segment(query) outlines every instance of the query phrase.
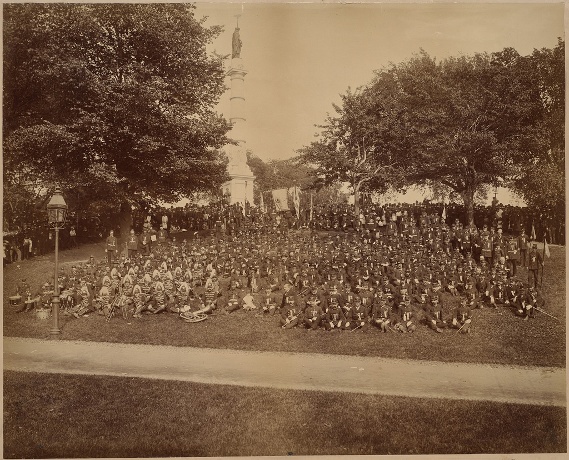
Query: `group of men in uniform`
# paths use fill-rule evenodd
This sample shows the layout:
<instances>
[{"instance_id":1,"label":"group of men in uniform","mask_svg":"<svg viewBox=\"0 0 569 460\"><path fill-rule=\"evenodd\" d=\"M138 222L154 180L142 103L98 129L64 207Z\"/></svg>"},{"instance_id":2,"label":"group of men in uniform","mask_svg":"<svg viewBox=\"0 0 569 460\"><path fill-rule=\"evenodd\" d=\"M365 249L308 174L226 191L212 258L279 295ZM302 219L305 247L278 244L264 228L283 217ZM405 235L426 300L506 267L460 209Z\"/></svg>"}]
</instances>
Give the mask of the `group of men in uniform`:
<instances>
[{"instance_id":1,"label":"group of men in uniform","mask_svg":"<svg viewBox=\"0 0 569 460\"><path fill-rule=\"evenodd\" d=\"M305 327L310 330L367 330L373 326L384 332L414 332L422 323L438 333L449 327L467 334L471 329L473 309L508 307L518 316L528 319L544 304L538 288L538 270L544 261L534 244L529 250L525 234L507 238L492 229L463 228L458 221L449 227L435 215L423 214L418 222L406 215L390 220L384 231L367 228L360 233L319 232L313 231L281 232L242 231L233 237L215 235L178 242L163 228L156 232L149 229L142 235L131 234L125 243L127 251L121 251L112 232L107 241L107 260L96 263L93 259L63 271L59 279L64 314L80 317L95 312L110 318L116 311L139 318L144 315L164 313L232 313L238 310L256 311L258 315L278 315L281 328ZM528 267L528 282L522 281L516 276L518 263ZM47 303L53 287L47 283L40 294Z\"/></svg>"}]
</instances>

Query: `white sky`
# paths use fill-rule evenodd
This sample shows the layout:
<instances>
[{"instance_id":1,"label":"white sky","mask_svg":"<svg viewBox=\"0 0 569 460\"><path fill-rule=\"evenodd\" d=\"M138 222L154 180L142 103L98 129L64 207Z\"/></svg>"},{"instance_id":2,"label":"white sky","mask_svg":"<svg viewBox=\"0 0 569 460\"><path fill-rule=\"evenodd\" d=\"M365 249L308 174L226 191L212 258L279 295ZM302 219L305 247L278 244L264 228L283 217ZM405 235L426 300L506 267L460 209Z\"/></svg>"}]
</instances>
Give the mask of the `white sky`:
<instances>
[{"instance_id":1,"label":"white sky","mask_svg":"<svg viewBox=\"0 0 569 460\"><path fill-rule=\"evenodd\" d=\"M318 130L314 125L323 123L327 113L333 111L332 102L339 102L339 94L345 93L348 87L355 88L370 81L374 71L392 62L403 62L422 49L438 59L453 55L499 51L506 47L513 47L522 55L530 54L534 48L555 47L558 37L564 37L564 3L516 4L367 4L351 5L329 4L197 3L196 17L209 16L206 25L223 25L225 30L214 43L210 50L226 55L231 53L231 37L236 24L235 14L242 14L239 20L241 37L243 44L241 55L248 73L245 80L246 114L245 132L248 149L263 160L288 158L295 155L295 150L309 144ZM229 91L218 106L219 112L229 119Z\"/></svg>"}]
</instances>

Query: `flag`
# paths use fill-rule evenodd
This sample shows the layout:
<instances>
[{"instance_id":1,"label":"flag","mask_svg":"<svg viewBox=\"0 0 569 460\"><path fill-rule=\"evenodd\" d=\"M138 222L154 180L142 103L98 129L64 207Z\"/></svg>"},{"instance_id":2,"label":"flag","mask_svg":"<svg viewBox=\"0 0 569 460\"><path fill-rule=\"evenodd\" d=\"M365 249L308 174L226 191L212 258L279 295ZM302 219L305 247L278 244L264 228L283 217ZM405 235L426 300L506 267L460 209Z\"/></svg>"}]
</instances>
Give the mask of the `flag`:
<instances>
[{"instance_id":1,"label":"flag","mask_svg":"<svg viewBox=\"0 0 569 460\"><path fill-rule=\"evenodd\" d=\"M536 240L536 235L535 228L533 222L532 223L532 228L530 238L532 241Z\"/></svg>"},{"instance_id":2,"label":"flag","mask_svg":"<svg viewBox=\"0 0 569 460\"><path fill-rule=\"evenodd\" d=\"M549 246L547 242L547 238L544 238L544 255L549 258L550 257L550 253Z\"/></svg>"},{"instance_id":3,"label":"flag","mask_svg":"<svg viewBox=\"0 0 569 460\"><path fill-rule=\"evenodd\" d=\"M443 207L443 209L441 217L443 221L446 221L446 215L447 217L446 210L446 203Z\"/></svg>"},{"instance_id":4,"label":"flag","mask_svg":"<svg viewBox=\"0 0 569 460\"><path fill-rule=\"evenodd\" d=\"M262 213L264 213L266 212L264 204L263 192L261 190L260 195L260 209Z\"/></svg>"},{"instance_id":5,"label":"flag","mask_svg":"<svg viewBox=\"0 0 569 460\"><path fill-rule=\"evenodd\" d=\"M299 188L296 186L290 189L289 188L289 193L292 189L292 193L291 193L294 206L296 212L297 218L300 218L300 193Z\"/></svg>"},{"instance_id":6,"label":"flag","mask_svg":"<svg viewBox=\"0 0 569 460\"><path fill-rule=\"evenodd\" d=\"M285 211L289 210L287 196L287 189L278 189L272 191L273 199L275 206L276 210L279 211Z\"/></svg>"}]
</instances>

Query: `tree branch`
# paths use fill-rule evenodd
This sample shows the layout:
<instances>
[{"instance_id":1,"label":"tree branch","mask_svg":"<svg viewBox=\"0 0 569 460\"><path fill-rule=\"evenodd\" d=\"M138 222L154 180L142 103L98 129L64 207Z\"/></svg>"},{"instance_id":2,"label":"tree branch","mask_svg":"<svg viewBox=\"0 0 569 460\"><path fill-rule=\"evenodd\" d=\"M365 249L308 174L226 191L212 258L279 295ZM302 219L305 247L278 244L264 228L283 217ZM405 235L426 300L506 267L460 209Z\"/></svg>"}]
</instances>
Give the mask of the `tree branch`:
<instances>
[{"instance_id":1,"label":"tree branch","mask_svg":"<svg viewBox=\"0 0 569 460\"><path fill-rule=\"evenodd\" d=\"M449 181L445 179L441 179L440 182L445 185L449 187L458 193L462 193L460 192L466 188L463 187L459 187L458 185L454 184Z\"/></svg>"}]
</instances>

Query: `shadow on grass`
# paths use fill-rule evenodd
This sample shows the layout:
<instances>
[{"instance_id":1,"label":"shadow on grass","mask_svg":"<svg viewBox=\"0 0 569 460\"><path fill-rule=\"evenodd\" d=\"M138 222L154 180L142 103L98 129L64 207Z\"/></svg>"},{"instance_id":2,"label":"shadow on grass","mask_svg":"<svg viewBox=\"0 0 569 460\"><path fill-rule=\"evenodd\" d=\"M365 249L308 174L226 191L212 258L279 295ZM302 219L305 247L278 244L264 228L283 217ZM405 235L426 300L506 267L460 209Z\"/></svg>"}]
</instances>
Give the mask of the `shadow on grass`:
<instances>
[{"instance_id":1,"label":"shadow on grass","mask_svg":"<svg viewBox=\"0 0 569 460\"><path fill-rule=\"evenodd\" d=\"M564 452L566 448L566 409L537 406L332 393L276 390L99 376L82 376L5 372L4 379L4 458L204 456L355 454L454 454Z\"/></svg>"}]
</instances>

